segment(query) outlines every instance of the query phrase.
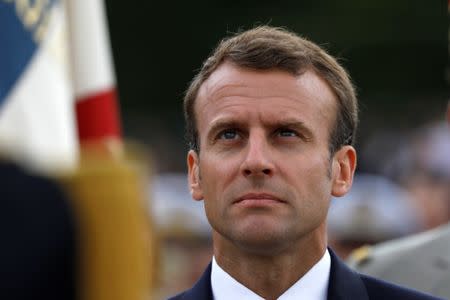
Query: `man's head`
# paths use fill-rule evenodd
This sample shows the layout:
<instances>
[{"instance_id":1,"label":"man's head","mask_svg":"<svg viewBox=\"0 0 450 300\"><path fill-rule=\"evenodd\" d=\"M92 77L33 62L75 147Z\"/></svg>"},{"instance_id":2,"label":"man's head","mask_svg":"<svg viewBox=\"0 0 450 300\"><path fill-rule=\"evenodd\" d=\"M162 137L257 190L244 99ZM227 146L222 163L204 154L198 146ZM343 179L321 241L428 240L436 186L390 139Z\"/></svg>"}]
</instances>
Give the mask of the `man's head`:
<instances>
[{"instance_id":1,"label":"man's head","mask_svg":"<svg viewBox=\"0 0 450 300\"><path fill-rule=\"evenodd\" d=\"M195 109L195 103L201 86L220 65L227 61L241 67L257 70L268 70L272 69L284 71L296 76L299 76L310 69L325 80L337 97L338 102L335 121L330 131L330 154L334 152L344 145L353 145L355 138L358 120L358 112L356 95L348 75L344 69L329 55L317 45L309 41L283 29L263 26L236 35L221 42L212 54L204 63L200 71L191 82L184 99L184 107L186 126L186 136L191 150L200 151L197 123Z\"/></svg>"},{"instance_id":2,"label":"man's head","mask_svg":"<svg viewBox=\"0 0 450 300\"><path fill-rule=\"evenodd\" d=\"M221 43L215 53L209 58L189 89L185 103L188 126L193 144L187 158L192 197L197 200L204 200L206 214L212 227L215 249L222 249L231 245L248 251L274 254L301 243L310 247L318 246L323 250L326 243L326 217L331 196L342 196L350 189L356 162L356 154L351 142L356 126L356 101L351 84L344 70L329 56L318 47L286 31L265 27L261 27L243 33Z\"/></svg>"}]
</instances>

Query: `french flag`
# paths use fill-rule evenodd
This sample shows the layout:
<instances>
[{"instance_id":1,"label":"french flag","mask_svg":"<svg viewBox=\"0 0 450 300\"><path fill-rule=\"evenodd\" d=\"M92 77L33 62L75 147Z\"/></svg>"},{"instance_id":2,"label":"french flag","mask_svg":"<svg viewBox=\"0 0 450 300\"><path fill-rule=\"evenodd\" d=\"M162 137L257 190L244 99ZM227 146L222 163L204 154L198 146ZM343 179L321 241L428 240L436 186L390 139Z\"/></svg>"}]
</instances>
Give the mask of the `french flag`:
<instances>
[{"instance_id":1,"label":"french flag","mask_svg":"<svg viewBox=\"0 0 450 300\"><path fill-rule=\"evenodd\" d=\"M47 173L69 170L77 166L79 146L87 142L96 142L108 140L120 140L121 134L113 68L103 4L102 0L45 0L41 1L0 1L0 155L15 159L30 167Z\"/></svg>"},{"instance_id":2,"label":"french flag","mask_svg":"<svg viewBox=\"0 0 450 300\"><path fill-rule=\"evenodd\" d=\"M64 8L61 2L55 0L51 1L43 1L40 6L18 1L0 1L0 151L2 156L18 160L34 168L47 171L65 169L73 166L76 162L78 145L73 110L73 96L67 57L67 46L65 21L66 17Z\"/></svg>"},{"instance_id":3,"label":"french flag","mask_svg":"<svg viewBox=\"0 0 450 300\"><path fill-rule=\"evenodd\" d=\"M78 136L81 144L115 140L120 140L121 134L115 79L106 20L104 12L104 3L100 0L72 0L67 2L68 7L69 33L70 40L74 90L76 99L76 115L78 127Z\"/></svg>"}]
</instances>

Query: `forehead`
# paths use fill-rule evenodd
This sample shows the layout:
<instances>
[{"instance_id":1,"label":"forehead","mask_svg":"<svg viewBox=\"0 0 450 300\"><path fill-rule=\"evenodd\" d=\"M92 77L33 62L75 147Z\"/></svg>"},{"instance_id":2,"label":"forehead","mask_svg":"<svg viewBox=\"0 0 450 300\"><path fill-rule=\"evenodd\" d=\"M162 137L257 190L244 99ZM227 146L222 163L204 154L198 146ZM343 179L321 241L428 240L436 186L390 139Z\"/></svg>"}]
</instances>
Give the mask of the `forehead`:
<instances>
[{"instance_id":1,"label":"forehead","mask_svg":"<svg viewBox=\"0 0 450 300\"><path fill-rule=\"evenodd\" d=\"M303 118L319 121L323 124L330 124L335 120L337 101L333 92L326 82L313 71L309 70L298 76L289 73L281 70L256 70L239 67L229 62L225 62L215 70L207 80L200 87L194 107L199 131L206 122L212 121L212 116L227 112L242 113L243 105L250 104L253 112L257 112L259 107L269 105L289 114L301 114Z\"/></svg>"}]
</instances>

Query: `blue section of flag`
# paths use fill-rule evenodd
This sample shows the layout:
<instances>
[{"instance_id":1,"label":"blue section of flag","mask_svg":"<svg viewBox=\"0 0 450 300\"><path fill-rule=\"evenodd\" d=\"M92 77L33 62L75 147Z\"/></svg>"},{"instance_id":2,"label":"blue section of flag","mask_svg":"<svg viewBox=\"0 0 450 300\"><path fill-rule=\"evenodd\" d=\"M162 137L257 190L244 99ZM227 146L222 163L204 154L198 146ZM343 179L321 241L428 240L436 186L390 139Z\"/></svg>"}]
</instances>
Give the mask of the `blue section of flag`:
<instances>
[{"instance_id":1,"label":"blue section of flag","mask_svg":"<svg viewBox=\"0 0 450 300\"><path fill-rule=\"evenodd\" d=\"M0 106L2 104L30 61L38 46L33 39L33 29L27 29L19 17L16 8L15 2L5 2L0 0ZM55 1L49 1L44 10L48 11ZM28 3L34 4L35 0Z\"/></svg>"}]
</instances>

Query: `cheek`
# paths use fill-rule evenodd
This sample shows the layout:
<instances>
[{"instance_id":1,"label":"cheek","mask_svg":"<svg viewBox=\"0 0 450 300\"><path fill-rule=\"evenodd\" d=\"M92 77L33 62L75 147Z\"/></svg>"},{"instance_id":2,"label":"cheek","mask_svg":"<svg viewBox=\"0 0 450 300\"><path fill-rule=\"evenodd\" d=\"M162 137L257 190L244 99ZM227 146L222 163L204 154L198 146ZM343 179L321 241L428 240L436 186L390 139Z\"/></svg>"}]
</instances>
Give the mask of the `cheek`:
<instances>
[{"instance_id":1,"label":"cheek","mask_svg":"<svg viewBox=\"0 0 450 300\"><path fill-rule=\"evenodd\" d=\"M314 185L310 187L318 185L322 185L325 183L331 183L330 176L329 176L331 168L331 163L328 157L321 156L312 154L314 155L304 155L298 159L294 163L292 160L286 161L285 159L284 168L281 169L287 170L285 175L290 176L294 176L294 179L301 185L307 185L305 186Z\"/></svg>"},{"instance_id":2,"label":"cheek","mask_svg":"<svg viewBox=\"0 0 450 300\"><path fill-rule=\"evenodd\" d=\"M306 157L301 161L295 164L291 164L288 166L290 169L289 173L294 185L300 199L303 199L305 205L312 209L325 207L331 198L331 194L332 182L329 175L330 169L330 163L328 158L315 157Z\"/></svg>"},{"instance_id":3,"label":"cheek","mask_svg":"<svg viewBox=\"0 0 450 300\"><path fill-rule=\"evenodd\" d=\"M202 158L200 166L201 182L201 187L203 192L205 209L208 219L211 221L225 218L227 207L230 202L233 194L234 196L237 184L238 186L239 163L228 159L225 163L217 159L211 159L211 157L206 157Z\"/></svg>"},{"instance_id":4,"label":"cheek","mask_svg":"<svg viewBox=\"0 0 450 300\"><path fill-rule=\"evenodd\" d=\"M225 162L220 161L222 160L206 158L201 161L200 167L201 183L206 197L207 195L211 197L220 196L220 193L224 192L227 186L229 186L235 178L238 173L239 168L238 164L228 160Z\"/></svg>"}]
</instances>

